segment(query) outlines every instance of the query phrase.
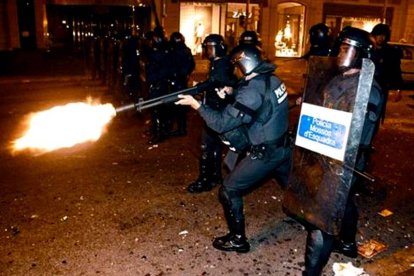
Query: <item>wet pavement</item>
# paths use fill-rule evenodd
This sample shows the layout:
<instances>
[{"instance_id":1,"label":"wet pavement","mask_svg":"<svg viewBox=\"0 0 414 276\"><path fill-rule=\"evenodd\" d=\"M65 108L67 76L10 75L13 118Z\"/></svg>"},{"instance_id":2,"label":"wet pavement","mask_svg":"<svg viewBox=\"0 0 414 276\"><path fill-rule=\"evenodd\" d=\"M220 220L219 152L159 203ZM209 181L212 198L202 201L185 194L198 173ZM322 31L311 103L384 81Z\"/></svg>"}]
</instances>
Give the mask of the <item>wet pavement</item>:
<instances>
[{"instance_id":1,"label":"wet pavement","mask_svg":"<svg viewBox=\"0 0 414 276\"><path fill-rule=\"evenodd\" d=\"M21 127L20 123L27 113L72 101L82 101L88 94L105 102L115 102L114 94L98 81L94 81L83 75L82 60L59 60L58 64L50 64L37 71L26 70L21 76L17 72L0 77L0 158L1 164L0 233L0 270L2 275L281 275L300 275L303 267L303 255L306 233L301 225L288 218L281 210L283 192L274 180L270 180L245 198L247 233L253 249L248 255L219 252L211 247L211 239L226 232L221 207L217 200L217 189L200 195L189 195L184 188L197 177L198 148L200 120L194 112L189 113L189 127L193 130L188 136L172 138L153 148L146 144L146 130L148 126L148 114L125 114L113 122L105 135L97 142L39 156L11 155L9 150L10 142ZM333 275L332 264L352 262L354 266L361 267L371 275L413 275L414 233L412 180L414 168L411 158L414 142L414 125L413 121L414 91L403 91L400 99L394 92L390 98L386 119L374 144L375 150L369 172L375 177L375 182L366 184L358 196L360 211L358 242L363 243L369 240L375 240L385 245L386 249L372 258L358 256L355 260L334 253L323 275ZM303 88L306 63L300 59L275 61L279 66L276 73L286 82L292 104ZM206 69L205 62L198 62L195 79L202 79ZM299 109L292 109L292 123L296 121ZM393 212L388 216L379 215L384 209Z\"/></svg>"}]
</instances>

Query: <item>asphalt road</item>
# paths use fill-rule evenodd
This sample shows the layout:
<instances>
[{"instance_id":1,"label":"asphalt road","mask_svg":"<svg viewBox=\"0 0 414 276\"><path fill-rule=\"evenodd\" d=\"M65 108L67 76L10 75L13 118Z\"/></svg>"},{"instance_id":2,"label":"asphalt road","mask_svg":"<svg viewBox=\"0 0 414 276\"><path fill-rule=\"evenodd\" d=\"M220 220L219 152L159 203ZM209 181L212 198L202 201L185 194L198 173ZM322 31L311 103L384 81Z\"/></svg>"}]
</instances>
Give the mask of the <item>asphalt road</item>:
<instances>
[{"instance_id":1,"label":"asphalt road","mask_svg":"<svg viewBox=\"0 0 414 276\"><path fill-rule=\"evenodd\" d=\"M94 143L89 143L40 155L25 153L14 155L10 152L10 142L20 135L26 114L69 102L84 101L87 96L98 98L103 102L117 102L113 93L100 83L78 74L68 74L64 69L59 76L54 73L31 74L0 77L0 191L0 270L2 275L268 275L300 275L303 267L303 256L306 233L301 225L288 218L281 210L283 191L274 180L269 180L245 198L247 233L253 247L249 254L224 253L211 248L212 237L226 233L226 227L216 190L198 195L187 194L185 188L198 175L198 166L200 118L193 112L189 113L189 136L171 138L155 147L147 145L148 114L122 114L114 119L101 139ZM412 245L414 240L412 179L414 168L411 158L414 142L413 103L414 91L403 91L402 98L398 101L391 95L387 116L375 143L375 151L369 172L377 179L374 183L366 183L366 189L361 190L358 200L360 207L358 243L373 239L386 245L387 249L370 259L359 256L355 260L333 253L324 275L333 275L332 266L335 262L352 262L355 266L364 268L372 275L396 275L410 269L413 263ZM289 89L292 103L303 86L303 61L281 62L277 72L285 81ZM377 214L385 209L392 211L392 215L385 217ZM294 125L298 110L293 108L291 116Z\"/></svg>"}]
</instances>

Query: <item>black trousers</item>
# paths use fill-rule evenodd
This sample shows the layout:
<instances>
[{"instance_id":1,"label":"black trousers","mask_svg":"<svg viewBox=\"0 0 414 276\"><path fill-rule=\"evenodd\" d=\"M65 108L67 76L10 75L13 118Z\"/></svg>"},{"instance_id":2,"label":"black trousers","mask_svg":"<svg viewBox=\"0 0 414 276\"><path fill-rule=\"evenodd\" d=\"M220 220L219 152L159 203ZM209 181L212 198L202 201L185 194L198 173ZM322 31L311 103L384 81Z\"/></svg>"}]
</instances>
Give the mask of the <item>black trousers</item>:
<instances>
[{"instance_id":1,"label":"black trousers","mask_svg":"<svg viewBox=\"0 0 414 276\"><path fill-rule=\"evenodd\" d=\"M254 187L253 186L259 183L269 176L276 174L281 185L286 185L289 174L291 165L291 148L282 146L275 149L271 148L265 152L264 156L260 159L247 155L239 162L231 173L224 179L223 186L224 191L227 195L230 205L231 212L236 220L244 220L243 203L243 196Z\"/></svg>"}]
</instances>

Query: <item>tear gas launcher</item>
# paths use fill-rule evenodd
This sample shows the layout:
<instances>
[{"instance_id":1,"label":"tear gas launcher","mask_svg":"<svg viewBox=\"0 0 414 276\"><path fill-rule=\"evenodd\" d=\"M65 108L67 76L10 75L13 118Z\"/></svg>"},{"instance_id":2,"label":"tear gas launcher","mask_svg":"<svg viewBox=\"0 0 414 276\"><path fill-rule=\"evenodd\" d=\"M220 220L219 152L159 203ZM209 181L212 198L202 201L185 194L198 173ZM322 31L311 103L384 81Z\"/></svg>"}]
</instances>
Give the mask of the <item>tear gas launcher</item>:
<instances>
[{"instance_id":1,"label":"tear gas launcher","mask_svg":"<svg viewBox=\"0 0 414 276\"><path fill-rule=\"evenodd\" d=\"M210 81L205 81L193 87L181 90L165 95L144 101L140 101L136 103L133 103L115 108L117 114L131 110L141 111L148 108L154 107L159 105L166 104L174 102L178 100L178 95L184 94L187 95L196 95L203 92L211 86L214 83Z\"/></svg>"},{"instance_id":2,"label":"tear gas launcher","mask_svg":"<svg viewBox=\"0 0 414 276\"><path fill-rule=\"evenodd\" d=\"M179 94L185 94L194 95L204 91L217 84L211 80L207 80L194 87L179 91L156 98L115 108L112 104L105 104L93 103L91 99L86 102L81 102L69 103L65 105L53 107L47 110L33 113L28 116L26 123L28 127L20 138L16 139L12 144L12 151L15 152L25 150L29 150L40 154L58 149L71 147L77 144L90 141L91 142L98 140L105 130L108 123L119 113L134 109L140 111L144 109L173 102L177 100Z\"/></svg>"}]
</instances>

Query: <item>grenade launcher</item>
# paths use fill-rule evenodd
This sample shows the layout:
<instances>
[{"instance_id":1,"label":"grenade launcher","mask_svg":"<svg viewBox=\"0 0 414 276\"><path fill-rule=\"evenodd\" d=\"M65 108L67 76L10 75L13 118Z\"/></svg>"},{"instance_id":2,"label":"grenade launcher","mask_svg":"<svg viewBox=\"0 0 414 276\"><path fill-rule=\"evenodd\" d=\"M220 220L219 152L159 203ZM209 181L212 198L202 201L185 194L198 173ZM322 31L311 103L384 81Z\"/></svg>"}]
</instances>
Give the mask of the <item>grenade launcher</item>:
<instances>
[{"instance_id":1,"label":"grenade launcher","mask_svg":"<svg viewBox=\"0 0 414 276\"><path fill-rule=\"evenodd\" d=\"M191 95L196 95L207 90L210 86L215 84L211 81L205 81L195 86L165 95L151 99L118 107L115 110L117 114L131 110L141 111L148 108L154 107L160 105L174 102L178 100L178 95L182 94Z\"/></svg>"}]
</instances>

